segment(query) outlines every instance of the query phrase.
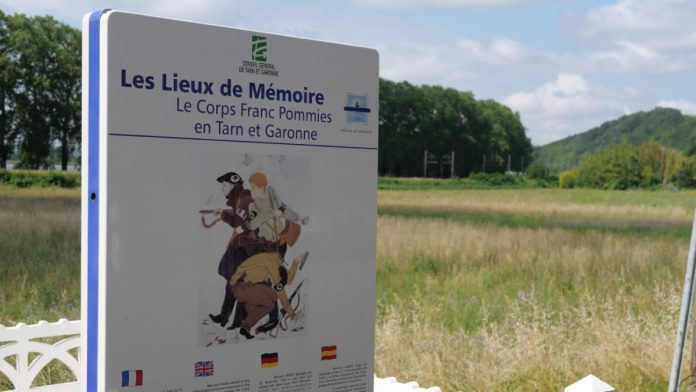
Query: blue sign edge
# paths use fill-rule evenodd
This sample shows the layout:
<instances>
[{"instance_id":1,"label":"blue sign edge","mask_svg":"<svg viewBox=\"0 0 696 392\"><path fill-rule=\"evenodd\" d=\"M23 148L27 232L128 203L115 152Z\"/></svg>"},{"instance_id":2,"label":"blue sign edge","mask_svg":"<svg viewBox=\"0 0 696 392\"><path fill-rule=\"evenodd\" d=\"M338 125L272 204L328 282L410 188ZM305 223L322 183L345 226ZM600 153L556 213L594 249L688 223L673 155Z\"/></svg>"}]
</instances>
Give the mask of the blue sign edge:
<instances>
[{"instance_id":1,"label":"blue sign edge","mask_svg":"<svg viewBox=\"0 0 696 392\"><path fill-rule=\"evenodd\" d=\"M98 339L99 317L99 177L99 156L100 84L100 17L106 13L109 9L103 9L92 12L89 19L89 38L88 77L89 81L88 100L88 157L88 200L87 267L87 363L86 385L88 392L96 392L98 387L98 355L99 343Z\"/></svg>"}]
</instances>

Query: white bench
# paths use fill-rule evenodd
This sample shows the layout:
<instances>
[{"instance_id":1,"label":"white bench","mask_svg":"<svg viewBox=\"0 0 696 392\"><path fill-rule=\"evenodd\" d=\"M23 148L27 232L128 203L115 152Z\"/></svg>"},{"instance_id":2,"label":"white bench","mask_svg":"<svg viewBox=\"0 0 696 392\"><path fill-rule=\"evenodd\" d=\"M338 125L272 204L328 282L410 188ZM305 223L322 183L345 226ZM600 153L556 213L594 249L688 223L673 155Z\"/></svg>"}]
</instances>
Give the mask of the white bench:
<instances>
[{"instance_id":1,"label":"white bench","mask_svg":"<svg viewBox=\"0 0 696 392\"><path fill-rule=\"evenodd\" d=\"M50 323L42 321L34 325L28 325L21 323L13 327L6 328L0 325L0 373L4 374L14 386L14 391L71 392L78 390L79 381L31 388L35 379L44 367L54 360L60 361L74 374L76 381L80 379L79 349L80 345L80 321L70 321L62 319L56 323ZM64 337L56 342L40 342L45 339ZM8 357L14 357L15 368L4 358ZM69 352L74 349L76 356Z\"/></svg>"}]
</instances>

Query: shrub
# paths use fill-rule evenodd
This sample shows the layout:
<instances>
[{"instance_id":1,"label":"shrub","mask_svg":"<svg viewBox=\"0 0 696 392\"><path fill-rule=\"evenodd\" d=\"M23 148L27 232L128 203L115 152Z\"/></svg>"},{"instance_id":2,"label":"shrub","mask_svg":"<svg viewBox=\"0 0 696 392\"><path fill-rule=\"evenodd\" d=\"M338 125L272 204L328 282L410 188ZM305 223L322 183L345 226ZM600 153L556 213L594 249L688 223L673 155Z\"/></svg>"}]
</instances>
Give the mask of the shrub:
<instances>
[{"instance_id":1,"label":"shrub","mask_svg":"<svg viewBox=\"0 0 696 392\"><path fill-rule=\"evenodd\" d=\"M495 186L514 185L519 183L518 179L514 176L506 174L500 173L484 173L480 172L478 173L472 173L469 177L470 180L477 181L485 184L491 186Z\"/></svg>"},{"instance_id":2,"label":"shrub","mask_svg":"<svg viewBox=\"0 0 696 392\"><path fill-rule=\"evenodd\" d=\"M19 188L27 188L32 186L34 182L30 175L26 172L13 172L9 183Z\"/></svg>"},{"instance_id":3,"label":"shrub","mask_svg":"<svg viewBox=\"0 0 696 392\"><path fill-rule=\"evenodd\" d=\"M696 156L691 156L685 159L678 173L677 178L677 182L680 187L696 187Z\"/></svg>"},{"instance_id":4,"label":"shrub","mask_svg":"<svg viewBox=\"0 0 696 392\"><path fill-rule=\"evenodd\" d=\"M579 186L579 169L572 169L565 171L561 172L559 176L559 186L562 188L574 188Z\"/></svg>"},{"instance_id":5,"label":"shrub","mask_svg":"<svg viewBox=\"0 0 696 392\"><path fill-rule=\"evenodd\" d=\"M8 170L2 169L0 169L0 184L9 184L11 180L12 175L11 174Z\"/></svg>"},{"instance_id":6,"label":"shrub","mask_svg":"<svg viewBox=\"0 0 696 392\"><path fill-rule=\"evenodd\" d=\"M74 188L77 184L77 176L73 175L69 175L61 172L50 172L46 175L41 177L42 186L51 186L67 188Z\"/></svg>"},{"instance_id":7,"label":"shrub","mask_svg":"<svg viewBox=\"0 0 696 392\"><path fill-rule=\"evenodd\" d=\"M15 186L19 188L38 187L49 187L72 188L76 187L80 185L80 173L70 173L53 171L45 172L21 170L0 170L0 184L7 184Z\"/></svg>"},{"instance_id":8,"label":"shrub","mask_svg":"<svg viewBox=\"0 0 696 392\"><path fill-rule=\"evenodd\" d=\"M533 162L526 168L525 173L528 178L535 179L545 179L547 176L547 169L545 165L539 162Z\"/></svg>"}]
</instances>

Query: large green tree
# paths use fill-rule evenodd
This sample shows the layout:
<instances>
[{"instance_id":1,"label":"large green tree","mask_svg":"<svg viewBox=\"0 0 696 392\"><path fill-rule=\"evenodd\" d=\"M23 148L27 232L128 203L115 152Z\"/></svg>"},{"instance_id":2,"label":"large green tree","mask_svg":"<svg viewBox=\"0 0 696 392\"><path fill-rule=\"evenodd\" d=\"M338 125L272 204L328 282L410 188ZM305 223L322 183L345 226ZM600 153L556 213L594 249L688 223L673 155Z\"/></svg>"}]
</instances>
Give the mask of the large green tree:
<instances>
[{"instance_id":1,"label":"large green tree","mask_svg":"<svg viewBox=\"0 0 696 392\"><path fill-rule=\"evenodd\" d=\"M79 31L66 25L52 21L47 21L53 45L53 65L50 69L49 73L51 97L51 112L50 119L52 140L59 142L60 146L60 157L62 170L67 170L68 163L74 149L79 146L81 138L81 36Z\"/></svg>"},{"instance_id":2,"label":"large green tree","mask_svg":"<svg viewBox=\"0 0 696 392\"><path fill-rule=\"evenodd\" d=\"M492 100L477 101L472 93L438 86L415 86L407 82L395 82L380 79L380 129L379 172L383 175L408 176L422 176L424 172L424 152L433 153L438 163L429 167L428 174L450 176L450 166L443 158L455 152L454 174L463 176L475 171L500 172L506 170L509 157L513 159L511 170L521 171L531 162L532 146L518 115L506 107Z\"/></svg>"},{"instance_id":3,"label":"large green tree","mask_svg":"<svg viewBox=\"0 0 696 392\"><path fill-rule=\"evenodd\" d=\"M12 110L11 128L5 125L5 129L14 129L9 134L18 138L20 153L20 166L30 168L49 167L51 150L56 145L60 145L61 167L65 170L72 152L79 143L80 129L80 76L81 40L79 31L55 20L49 16L28 17L23 15L14 15L5 18L4 33L7 37L9 52L8 60L12 84L5 91L10 93L10 106Z\"/></svg>"},{"instance_id":4,"label":"large green tree","mask_svg":"<svg viewBox=\"0 0 696 392\"><path fill-rule=\"evenodd\" d=\"M17 84L17 69L14 61L16 57L16 53L12 44L11 25L12 27L11 17L0 11L0 168L5 169L7 166L7 162L12 152L16 135L16 128L14 125L14 94Z\"/></svg>"}]
</instances>

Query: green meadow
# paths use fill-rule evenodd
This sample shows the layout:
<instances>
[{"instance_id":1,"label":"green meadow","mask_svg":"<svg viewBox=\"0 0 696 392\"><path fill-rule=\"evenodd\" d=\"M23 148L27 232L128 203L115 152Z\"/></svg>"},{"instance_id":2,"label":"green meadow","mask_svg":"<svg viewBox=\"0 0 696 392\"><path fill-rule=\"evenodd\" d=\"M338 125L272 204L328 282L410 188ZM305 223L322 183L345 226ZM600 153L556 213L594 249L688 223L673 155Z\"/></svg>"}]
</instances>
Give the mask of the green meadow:
<instances>
[{"instance_id":1,"label":"green meadow","mask_svg":"<svg viewBox=\"0 0 696 392\"><path fill-rule=\"evenodd\" d=\"M11 326L18 322L33 323L43 319L55 322L58 318L80 319L80 210L79 189L45 188L20 188L0 186L0 305L0 325Z\"/></svg>"},{"instance_id":2,"label":"green meadow","mask_svg":"<svg viewBox=\"0 0 696 392\"><path fill-rule=\"evenodd\" d=\"M513 188L495 189L452 183L408 185L418 180L380 180L378 214L376 372L379 377L395 376L401 381L417 380L422 386L438 385L445 391L534 391L559 390L591 372L622 391L663 391L667 386L696 195L696 191L614 191ZM0 187L0 324L31 323L41 320L79 319L79 239L79 189Z\"/></svg>"}]
</instances>

